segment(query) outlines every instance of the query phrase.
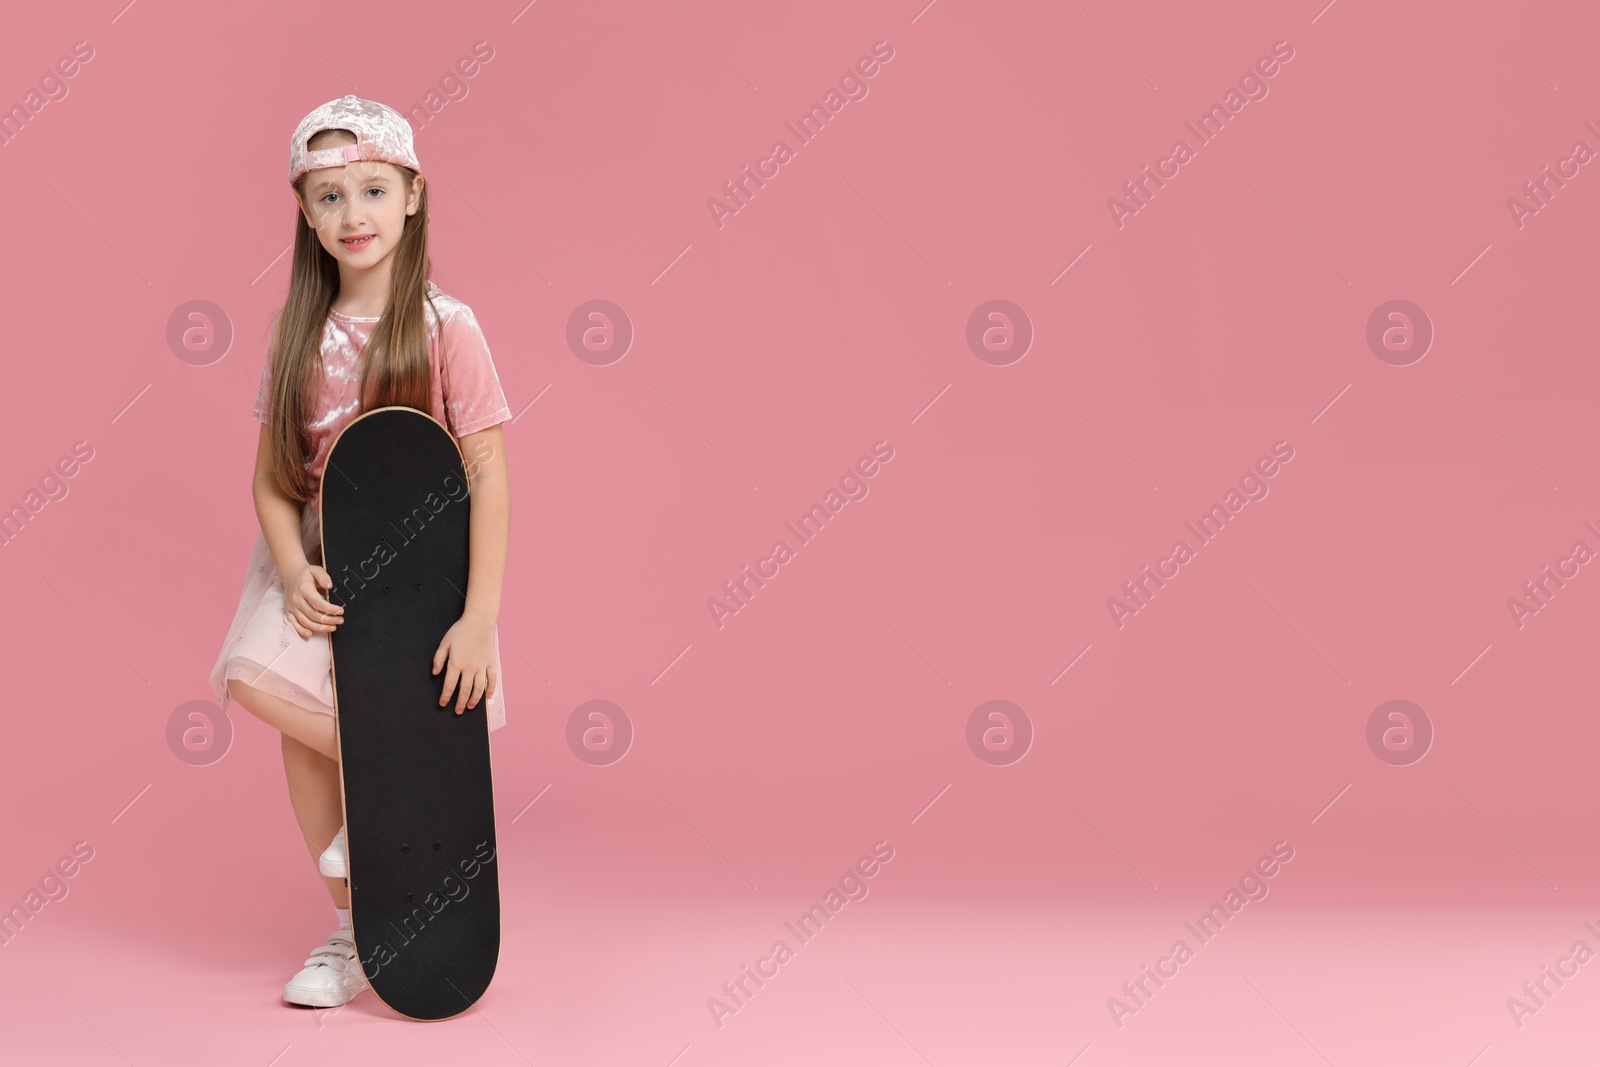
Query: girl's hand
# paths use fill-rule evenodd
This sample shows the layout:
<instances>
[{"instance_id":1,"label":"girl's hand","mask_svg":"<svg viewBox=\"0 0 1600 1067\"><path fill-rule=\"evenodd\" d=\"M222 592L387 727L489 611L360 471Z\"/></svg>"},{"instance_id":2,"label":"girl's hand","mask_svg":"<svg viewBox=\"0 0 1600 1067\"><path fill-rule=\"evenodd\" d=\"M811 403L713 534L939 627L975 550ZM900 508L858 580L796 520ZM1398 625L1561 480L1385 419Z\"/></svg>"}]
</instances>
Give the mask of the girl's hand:
<instances>
[{"instance_id":1,"label":"girl's hand","mask_svg":"<svg viewBox=\"0 0 1600 1067\"><path fill-rule=\"evenodd\" d=\"M496 692L497 680L492 664L495 634L494 626L474 611L459 618L444 635L433 659L432 673L438 675L442 666L448 665L439 702L441 707L448 704L452 691L459 689L455 714L462 714L465 708L475 708L480 697L490 697Z\"/></svg>"},{"instance_id":2,"label":"girl's hand","mask_svg":"<svg viewBox=\"0 0 1600 1067\"><path fill-rule=\"evenodd\" d=\"M284 584L285 612L300 637L308 637L317 632L332 632L342 618L344 608L325 599L317 589L332 589L333 583L330 574L322 567L308 562L292 573Z\"/></svg>"}]
</instances>

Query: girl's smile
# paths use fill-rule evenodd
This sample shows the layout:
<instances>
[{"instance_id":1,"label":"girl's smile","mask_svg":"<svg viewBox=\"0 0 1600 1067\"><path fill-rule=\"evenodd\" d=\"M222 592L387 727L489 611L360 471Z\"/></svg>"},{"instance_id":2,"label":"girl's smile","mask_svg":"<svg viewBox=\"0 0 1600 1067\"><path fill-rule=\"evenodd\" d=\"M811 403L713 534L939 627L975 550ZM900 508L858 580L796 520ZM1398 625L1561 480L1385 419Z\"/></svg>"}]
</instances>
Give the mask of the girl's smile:
<instances>
[{"instance_id":1,"label":"girl's smile","mask_svg":"<svg viewBox=\"0 0 1600 1067\"><path fill-rule=\"evenodd\" d=\"M368 233L340 239L340 244L348 250L358 251L368 248L376 237L376 234Z\"/></svg>"}]
</instances>

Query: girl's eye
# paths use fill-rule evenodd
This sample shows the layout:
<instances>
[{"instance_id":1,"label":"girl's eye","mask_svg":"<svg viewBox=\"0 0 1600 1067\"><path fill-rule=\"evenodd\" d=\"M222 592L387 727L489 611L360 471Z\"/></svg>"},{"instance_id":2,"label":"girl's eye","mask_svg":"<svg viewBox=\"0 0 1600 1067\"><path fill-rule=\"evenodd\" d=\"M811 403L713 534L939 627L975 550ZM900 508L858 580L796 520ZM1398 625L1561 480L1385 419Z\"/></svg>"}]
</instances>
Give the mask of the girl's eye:
<instances>
[{"instance_id":1,"label":"girl's eye","mask_svg":"<svg viewBox=\"0 0 1600 1067\"><path fill-rule=\"evenodd\" d=\"M338 197L337 193L330 191L321 198L320 202L325 203L330 203L329 197ZM384 194L384 190L379 187L369 187L367 193L377 193L380 198Z\"/></svg>"}]
</instances>

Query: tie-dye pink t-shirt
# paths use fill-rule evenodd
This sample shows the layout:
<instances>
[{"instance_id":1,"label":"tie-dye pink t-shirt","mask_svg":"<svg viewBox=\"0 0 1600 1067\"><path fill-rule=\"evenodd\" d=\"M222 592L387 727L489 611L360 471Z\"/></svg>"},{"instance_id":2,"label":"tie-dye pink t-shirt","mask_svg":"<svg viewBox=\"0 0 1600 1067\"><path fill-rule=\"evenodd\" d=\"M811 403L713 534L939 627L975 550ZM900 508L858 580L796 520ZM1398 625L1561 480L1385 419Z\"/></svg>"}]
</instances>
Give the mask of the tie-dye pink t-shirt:
<instances>
[{"instance_id":1,"label":"tie-dye pink t-shirt","mask_svg":"<svg viewBox=\"0 0 1600 1067\"><path fill-rule=\"evenodd\" d=\"M470 307L428 282L432 305L424 301L424 315L430 331L431 413L458 438L509 420L512 416L481 329ZM308 468L316 488L307 506L316 510L327 453L341 429L359 414L359 385L362 351L380 319L376 317L351 317L330 309L322 345L324 379L317 395L308 429L314 451ZM253 413L255 420L267 421L271 366L269 359L263 369Z\"/></svg>"}]
</instances>

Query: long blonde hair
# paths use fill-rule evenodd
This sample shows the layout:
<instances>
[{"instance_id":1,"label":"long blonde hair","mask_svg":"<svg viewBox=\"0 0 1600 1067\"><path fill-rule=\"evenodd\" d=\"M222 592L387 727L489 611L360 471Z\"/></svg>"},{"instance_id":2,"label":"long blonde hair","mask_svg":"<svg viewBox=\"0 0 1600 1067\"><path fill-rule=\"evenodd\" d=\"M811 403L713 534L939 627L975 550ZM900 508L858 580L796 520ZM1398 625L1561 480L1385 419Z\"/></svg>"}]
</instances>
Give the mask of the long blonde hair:
<instances>
[{"instance_id":1,"label":"long blonde hair","mask_svg":"<svg viewBox=\"0 0 1600 1067\"><path fill-rule=\"evenodd\" d=\"M307 466L311 458L311 439L307 428L323 372L321 351L328 315L339 288L338 263L323 247L303 212L297 207L290 281L286 299L273 325L269 350L271 369L268 409L273 468L281 490L293 500L308 501L313 488ZM402 405L429 412L432 386L425 299L429 304L428 195L426 182L420 192L416 213L406 217L400 242L394 252L390 288L384 310L364 349L359 390L361 412L387 405ZM357 142L353 134L344 130L324 130L311 139L310 148ZM397 165L409 190L417 171ZM310 171L294 184L299 197Z\"/></svg>"}]
</instances>

